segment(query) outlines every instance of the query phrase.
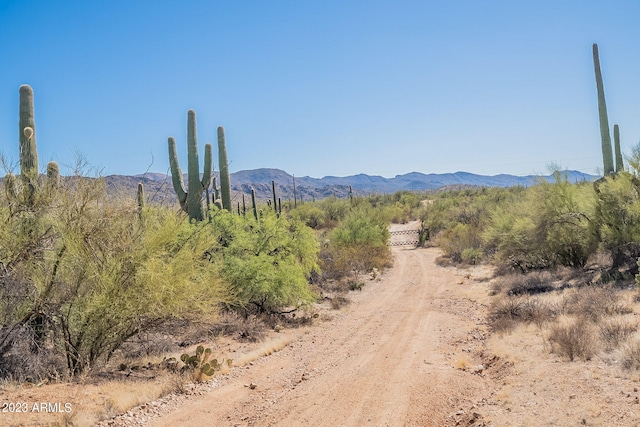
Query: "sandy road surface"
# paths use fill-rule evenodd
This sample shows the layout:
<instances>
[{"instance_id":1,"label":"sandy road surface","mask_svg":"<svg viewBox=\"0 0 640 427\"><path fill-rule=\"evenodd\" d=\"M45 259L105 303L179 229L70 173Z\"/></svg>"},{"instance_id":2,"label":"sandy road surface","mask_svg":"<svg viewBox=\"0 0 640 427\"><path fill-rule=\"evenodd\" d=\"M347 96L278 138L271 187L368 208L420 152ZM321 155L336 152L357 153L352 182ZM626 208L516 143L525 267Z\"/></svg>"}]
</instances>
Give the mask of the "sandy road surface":
<instances>
[{"instance_id":1,"label":"sandy road surface","mask_svg":"<svg viewBox=\"0 0 640 427\"><path fill-rule=\"evenodd\" d=\"M148 424L154 426L206 425L219 426L439 426L456 423L453 414L461 408L468 408L488 388L487 379L456 367L451 345L456 342L463 342L478 322L473 313L463 306L458 277L453 270L436 266L434 262L439 253L438 249L423 249L393 248L394 268L381 280L367 283L362 292L354 292L353 303L337 313L332 320L302 331L299 339L281 351L260 359L229 381ZM247 387L251 382L257 386L253 389Z\"/></svg>"}]
</instances>

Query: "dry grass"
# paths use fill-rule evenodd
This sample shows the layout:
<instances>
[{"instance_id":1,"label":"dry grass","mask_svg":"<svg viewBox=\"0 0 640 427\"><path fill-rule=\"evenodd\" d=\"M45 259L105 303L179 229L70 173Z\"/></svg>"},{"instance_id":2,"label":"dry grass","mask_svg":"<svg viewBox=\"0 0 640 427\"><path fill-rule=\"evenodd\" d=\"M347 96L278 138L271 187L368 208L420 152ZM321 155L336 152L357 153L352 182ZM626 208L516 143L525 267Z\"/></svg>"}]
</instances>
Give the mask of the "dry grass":
<instances>
[{"instance_id":1,"label":"dry grass","mask_svg":"<svg viewBox=\"0 0 640 427\"><path fill-rule=\"evenodd\" d=\"M269 355L281 350L293 342L299 339L302 335L298 334L288 334L277 337L262 344L261 346L254 350L236 357L233 362L234 366L238 366L240 367L245 366L251 362L260 358L261 357Z\"/></svg>"},{"instance_id":2,"label":"dry grass","mask_svg":"<svg viewBox=\"0 0 640 427\"><path fill-rule=\"evenodd\" d=\"M632 312L631 306L621 295L620 291L612 287L608 286L606 287L583 287L572 290L565 294L564 312L568 314L586 317L595 323L602 318L622 314L627 314Z\"/></svg>"},{"instance_id":3,"label":"dry grass","mask_svg":"<svg viewBox=\"0 0 640 427\"><path fill-rule=\"evenodd\" d=\"M556 318L559 313L559 308L554 302L541 299L537 297L525 296L501 296L491 302L489 310L489 320L493 331L502 332L513 329L519 323L534 323L540 327Z\"/></svg>"},{"instance_id":4,"label":"dry grass","mask_svg":"<svg viewBox=\"0 0 640 427\"><path fill-rule=\"evenodd\" d=\"M614 317L601 320L597 325L600 339L604 346L605 351L610 352L616 349L638 330L638 321L625 318L621 316Z\"/></svg>"},{"instance_id":5,"label":"dry grass","mask_svg":"<svg viewBox=\"0 0 640 427\"><path fill-rule=\"evenodd\" d=\"M454 364L455 369L464 370L468 369L471 365L467 357L463 355L458 357Z\"/></svg>"},{"instance_id":6,"label":"dry grass","mask_svg":"<svg viewBox=\"0 0 640 427\"><path fill-rule=\"evenodd\" d=\"M597 333L593 324L587 319L583 317L579 317L574 319L569 319L552 326L548 335L548 339L552 346L552 351L567 357L571 362L578 358L585 360L590 360L599 350L599 343Z\"/></svg>"},{"instance_id":7,"label":"dry grass","mask_svg":"<svg viewBox=\"0 0 640 427\"><path fill-rule=\"evenodd\" d=\"M125 412L131 408L146 402L154 400L162 396L175 392L180 392L183 388L187 380L184 376L176 373L165 375L161 377L146 381L112 381L105 383L100 387L100 391L103 396L103 413L101 419L106 419Z\"/></svg>"},{"instance_id":8,"label":"dry grass","mask_svg":"<svg viewBox=\"0 0 640 427\"><path fill-rule=\"evenodd\" d=\"M622 366L626 369L631 370L640 370L640 339L636 338L627 342L622 349L622 354L621 358L622 362Z\"/></svg>"}]
</instances>

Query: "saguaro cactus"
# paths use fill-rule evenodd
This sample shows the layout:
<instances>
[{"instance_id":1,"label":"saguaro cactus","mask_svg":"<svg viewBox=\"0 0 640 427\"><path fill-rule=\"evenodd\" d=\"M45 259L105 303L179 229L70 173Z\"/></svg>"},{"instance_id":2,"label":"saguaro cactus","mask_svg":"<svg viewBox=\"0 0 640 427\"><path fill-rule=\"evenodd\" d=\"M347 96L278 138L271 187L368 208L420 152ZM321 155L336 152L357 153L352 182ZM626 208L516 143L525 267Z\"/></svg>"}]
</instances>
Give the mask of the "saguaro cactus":
<instances>
[{"instance_id":1,"label":"saguaro cactus","mask_svg":"<svg viewBox=\"0 0 640 427\"><path fill-rule=\"evenodd\" d=\"M231 198L230 179L226 146L224 127L220 126L217 129L219 165L220 171L220 189L222 205L223 208L231 212Z\"/></svg>"},{"instance_id":2,"label":"saguaro cactus","mask_svg":"<svg viewBox=\"0 0 640 427\"><path fill-rule=\"evenodd\" d=\"M297 194L296 190L295 175L292 175L293 183L293 192L294 204L294 208L297 207Z\"/></svg>"},{"instance_id":3,"label":"saguaro cactus","mask_svg":"<svg viewBox=\"0 0 640 427\"><path fill-rule=\"evenodd\" d=\"M20 157L20 176L22 183L22 190L23 202L28 206L32 206L35 204L36 194L39 189L38 157L36 139L33 89L28 85L22 85L19 89L19 135ZM18 183L13 174L9 173L5 178L5 185L6 193L11 201L16 201L19 197ZM49 162L47 166L47 175L51 189L57 188L60 180L59 168L57 162Z\"/></svg>"},{"instance_id":4,"label":"saguaro cactus","mask_svg":"<svg viewBox=\"0 0 640 427\"><path fill-rule=\"evenodd\" d=\"M246 215L246 208L245 195L243 192L242 197L242 211L243 215Z\"/></svg>"},{"instance_id":5,"label":"saguaro cactus","mask_svg":"<svg viewBox=\"0 0 640 427\"><path fill-rule=\"evenodd\" d=\"M615 169L616 173L624 170L623 158L621 150L620 139L620 135L619 128L618 124L614 124L614 139L615 165Z\"/></svg>"},{"instance_id":6,"label":"saguaro cactus","mask_svg":"<svg viewBox=\"0 0 640 427\"><path fill-rule=\"evenodd\" d=\"M22 85L19 89L20 98L19 111L20 160L21 175L23 182L33 186L37 185L38 171L38 158L35 129L33 89L27 85Z\"/></svg>"},{"instance_id":7,"label":"saguaro cactus","mask_svg":"<svg viewBox=\"0 0 640 427\"><path fill-rule=\"evenodd\" d=\"M258 220L258 214L255 196L255 191L252 187L251 192L251 198L253 211L255 219Z\"/></svg>"},{"instance_id":8,"label":"saguaro cactus","mask_svg":"<svg viewBox=\"0 0 640 427\"><path fill-rule=\"evenodd\" d=\"M145 196L143 183L138 183L137 192L137 204L140 211L145 208Z\"/></svg>"},{"instance_id":9,"label":"saguaro cactus","mask_svg":"<svg viewBox=\"0 0 640 427\"><path fill-rule=\"evenodd\" d=\"M601 135L604 173L606 175L614 173L613 155L611 145L611 140L605 97L599 58L598 46L594 42L593 47L593 58L597 89L598 102L599 118Z\"/></svg>"},{"instance_id":10,"label":"saguaro cactus","mask_svg":"<svg viewBox=\"0 0 640 427\"><path fill-rule=\"evenodd\" d=\"M275 182L276 181L272 180L272 188L273 204L274 212L277 216L278 215L277 200L275 186Z\"/></svg>"},{"instance_id":11,"label":"saguaro cactus","mask_svg":"<svg viewBox=\"0 0 640 427\"><path fill-rule=\"evenodd\" d=\"M57 163L52 161L47 164L47 181L49 186L54 189L58 188L60 184L60 176L59 167Z\"/></svg>"},{"instance_id":12,"label":"saguaro cactus","mask_svg":"<svg viewBox=\"0 0 640 427\"><path fill-rule=\"evenodd\" d=\"M173 186L178 198L180 205L184 211L188 213L190 220L202 221L204 219L202 194L205 189L209 187L212 175L212 148L211 144L205 144L205 150L204 169L201 179L199 169L196 124L196 116L194 110L188 110L187 133L188 165L188 188L185 190L182 172L179 163L176 148L176 143L173 137L168 138L169 159L171 170Z\"/></svg>"}]
</instances>

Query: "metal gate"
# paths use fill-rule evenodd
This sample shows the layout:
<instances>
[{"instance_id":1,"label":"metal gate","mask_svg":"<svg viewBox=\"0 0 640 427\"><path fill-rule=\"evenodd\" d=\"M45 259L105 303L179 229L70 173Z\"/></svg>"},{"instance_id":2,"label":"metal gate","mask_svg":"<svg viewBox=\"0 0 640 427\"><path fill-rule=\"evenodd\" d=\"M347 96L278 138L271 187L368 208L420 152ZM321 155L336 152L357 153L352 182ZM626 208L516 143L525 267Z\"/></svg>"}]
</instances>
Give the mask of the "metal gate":
<instances>
[{"instance_id":1,"label":"metal gate","mask_svg":"<svg viewBox=\"0 0 640 427\"><path fill-rule=\"evenodd\" d=\"M389 246L417 246L419 243L419 230L400 230L398 231L391 231L390 233Z\"/></svg>"}]
</instances>

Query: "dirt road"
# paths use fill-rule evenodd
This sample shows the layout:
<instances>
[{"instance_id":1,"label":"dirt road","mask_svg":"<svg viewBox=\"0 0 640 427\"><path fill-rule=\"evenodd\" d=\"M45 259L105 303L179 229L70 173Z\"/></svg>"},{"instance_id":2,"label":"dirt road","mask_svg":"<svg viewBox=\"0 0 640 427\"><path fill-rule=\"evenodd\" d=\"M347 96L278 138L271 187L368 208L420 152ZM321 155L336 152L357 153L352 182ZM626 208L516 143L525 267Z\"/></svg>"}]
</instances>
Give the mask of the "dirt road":
<instances>
[{"instance_id":1,"label":"dirt road","mask_svg":"<svg viewBox=\"0 0 640 427\"><path fill-rule=\"evenodd\" d=\"M155 426L209 425L216 426L433 426L452 425L463 416L472 417L473 402L487 392L489 380L473 371L473 340L478 338L481 317L474 311L472 302L462 294L461 277L455 270L435 266L438 249L393 248L394 266L381 280L368 282L362 291L353 293L352 303L334 314L333 319L299 332L301 336L283 350L258 360L205 394L183 404L177 409L154 420L146 425ZM460 349L463 345L470 348L468 358L460 359Z\"/></svg>"}]
</instances>

